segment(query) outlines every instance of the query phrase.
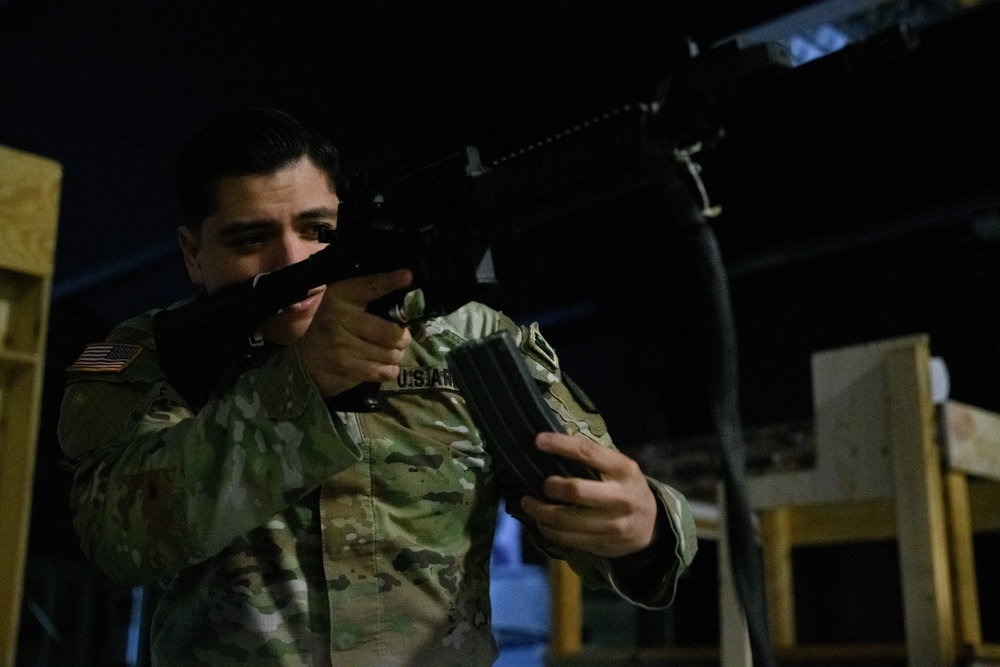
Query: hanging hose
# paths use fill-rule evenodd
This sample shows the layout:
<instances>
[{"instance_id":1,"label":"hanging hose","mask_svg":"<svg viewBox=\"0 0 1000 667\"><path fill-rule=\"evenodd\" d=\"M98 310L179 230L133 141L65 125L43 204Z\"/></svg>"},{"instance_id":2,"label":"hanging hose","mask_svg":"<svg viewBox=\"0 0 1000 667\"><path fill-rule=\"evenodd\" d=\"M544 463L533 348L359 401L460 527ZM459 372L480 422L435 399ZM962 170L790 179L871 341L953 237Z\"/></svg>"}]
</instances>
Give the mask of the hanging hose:
<instances>
[{"instance_id":1,"label":"hanging hose","mask_svg":"<svg viewBox=\"0 0 1000 667\"><path fill-rule=\"evenodd\" d=\"M691 187L681 179L681 164L695 177L689 154L676 151L671 143L656 136L663 133L662 103L658 102L626 106L515 153L492 164L487 174L477 181L477 200L480 210L490 211L506 232L532 226L638 188L652 186L663 196L671 224L664 227L675 230L669 241L676 243L679 254L690 259L692 294L702 317L697 332L699 369L721 451L728 534L733 577L746 619L755 666L772 667L774 663L766 623L762 563L756 540L753 518L745 487L745 453L739 402L737 346L726 273L715 235L705 217L712 210L703 187L696 179L700 201L696 203Z\"/></svg>"},{"instance_id":2,"label":"hanging hose","mask_svg":"<svg viewBox=\"0 0 1000 667\"><path fill-rule=\"evenodd\" d=\"M745 486L745 449L739 400L737 343L725 268L715 235L706 218L706 211L710 209L703 188L698 187L702 198L700 207L692 195L690 187L680 179L678 161L691 165L686 156L651 139L645 142L643 159L652 184L665 199L675 233L671 240L678 244L677 251L689 260L692 274L689 282L701 317L694 337L703 389L708 400L714 428L720 444L725 501L726 528L730 546L733 577L746 619L754 665L771 667L775 664L771 649L765 611L762 561L756 539L752 512Z\"/></svg>"}]
</instances>

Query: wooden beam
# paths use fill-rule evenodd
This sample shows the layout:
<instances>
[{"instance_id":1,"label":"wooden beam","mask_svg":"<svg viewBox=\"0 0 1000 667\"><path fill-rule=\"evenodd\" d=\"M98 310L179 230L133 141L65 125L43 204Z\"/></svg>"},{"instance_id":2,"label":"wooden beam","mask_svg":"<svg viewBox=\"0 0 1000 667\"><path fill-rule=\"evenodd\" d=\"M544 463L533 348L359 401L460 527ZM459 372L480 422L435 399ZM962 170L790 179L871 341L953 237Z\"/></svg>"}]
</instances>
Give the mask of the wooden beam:
<instances>
[{"instance_id":1,"label":"wooden beam","mask_svg":"<svg viewBox=\"0 0 1000 667\"><path fill-rule=\"evenodd\" d=\"M937 444L934 408L930 395L929 370L929 343L926 336L921 336L912 344L888 350L885 360L892 460L904 607L904 620L911 667L948 667L956 663L954 620L940 450Z\"/></svg>"},{"instance_id":2,"label":"wooden beam","mask_svg":"<svg viewBox=\"0 0 1000 667\"><path fill-rule=\"evenodd\" d=\"M0 339L0 507L0 533L5 543L0 552L0 665L14 665L16 655L29 528L44 366L44 354L62 172L61 164L46 158L0 146L0 298L4 330Z\"/></svg>"},{"instance_id":3,"label":"wooden beam","mask_svg":"<svg viewBox=\"0 0 1000 667\"><path fill-rule=\"evenodd\" d=\"M954 593L956 605L956 633L963 652L975 654L983 642L973 546L973 535L968 481L965 472L950 469L946 474L945 483L949 543L951 554Z\"/></svg>"},{"instance_id":4,"label":"wooden beam","mask_svg":"<svg viewBox=\"0 0 1000 667\"><path fill-rule=\"evenodd\" d=\"M795 646L795 617L792 552L792 538L790 526L790 516L794 510L788 507L766 510L760 513L760 527L769 627L774 648Z\"/></svg>"},{"instance_id":5,"label":"wooden beam","mask_svg":"<svg viewBox=\"0 0 1000 667\"><path fill-rule=\"evenodd\" d=\"M551 632L550 651L556 657L578 653L582 646L582 627L583 621L582 598L582 583L579 577L564 560L550 559L549 565L550 585Z\"/></svg>"}]
</instances>

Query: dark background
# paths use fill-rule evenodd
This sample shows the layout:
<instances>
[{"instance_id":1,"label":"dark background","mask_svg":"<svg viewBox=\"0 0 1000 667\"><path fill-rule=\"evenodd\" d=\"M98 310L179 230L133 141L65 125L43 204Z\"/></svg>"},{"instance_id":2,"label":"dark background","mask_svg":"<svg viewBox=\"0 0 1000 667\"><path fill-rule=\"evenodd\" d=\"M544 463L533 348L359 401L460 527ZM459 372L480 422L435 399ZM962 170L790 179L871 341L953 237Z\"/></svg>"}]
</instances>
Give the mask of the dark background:
<instances>
[{"instance_id":1,"label":"dark background","mask_svg":"<svg viewBox=\"0 0 1000 667\"><path fill-rule=\"evenodd\" d=\"M399 157L418 157L465 144L475 145L488 163L612 109L653 99L666 71L678 67L674 122L683 135L709 140L721 128L725 136L697 156L710 199L723 210L711 223L727 267L739 346L742 412L749 426L810 416L809 355L815 350L922 331L950 367L952 398L1000 411L1000 307L1000 217L999 6L985 2L966 11L946 3L811 3L793 0L466 2L93 2L0 0L0 143L53 158L63 164L64 177L30 548L31 563L83 563L69 524L68 483L54 434L65 369L85 346L134 313L177 300L190 292L174 236L179 220L170 189L170 166L182 143L208 119L239 106L268 105L286 109L327 135L340 148L347 171L371 169ZM603 410L625 450L709 429L689 345L700 336L687 259L671 244L672 220L657 197L641 190L498 242L495 249L500 288L487 300L522 321L539 320L567 366ZM870 7L859 20L871 33L861 43L793 69L755 66L754 50L733 48L734 35L764 25L778 38L853 7ZM915 49L901 45L899 22L914 26ZM701 51L692 64L681 54L689 42Z\"/></svg>"}]
</instances>

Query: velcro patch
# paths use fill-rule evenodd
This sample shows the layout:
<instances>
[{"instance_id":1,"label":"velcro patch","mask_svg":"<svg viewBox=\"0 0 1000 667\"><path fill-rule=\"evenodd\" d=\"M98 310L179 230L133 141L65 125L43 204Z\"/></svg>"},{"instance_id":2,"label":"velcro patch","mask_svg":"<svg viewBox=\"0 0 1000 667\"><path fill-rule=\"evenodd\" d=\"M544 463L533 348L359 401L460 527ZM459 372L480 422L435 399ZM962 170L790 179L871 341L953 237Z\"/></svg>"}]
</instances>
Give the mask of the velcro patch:
<instances>
[{"instance_id":1,"label":"velcro patch","mask_svg":"<svg viewBox=\"0 0 1000 667\"><path fill-rule=\"evenodd\" d=\"M100 372L120 372L139 356L143 348L139 345L115 343L93 343L88 345L77 360L69 367L67 371Z\"/></svg>"},{"instance_id":2,"label":"velcro patch","mask_svg":"<svg viewBox=\"0 0 1000 667\"><path fill-rule=\"evenodd\" d=\"M589 396L585 393L583 389L564 372L562 378L564 383L578 403L588 412L593 413L598 413L599 411L596 405Z\"/></svg>"},{"instance_id":3,"label":"velcro patch","mask_svg":"<svg viewBox=\"0 0 1000 667\"><path fill-rule=\"evenodd\" d=\"M537 323L532 323L528 329L521 348L528 354L543 364L550 371L555 371L558 367L558 359L554 350L543 337L540 331Z\"/></svg>"}]
</instances>

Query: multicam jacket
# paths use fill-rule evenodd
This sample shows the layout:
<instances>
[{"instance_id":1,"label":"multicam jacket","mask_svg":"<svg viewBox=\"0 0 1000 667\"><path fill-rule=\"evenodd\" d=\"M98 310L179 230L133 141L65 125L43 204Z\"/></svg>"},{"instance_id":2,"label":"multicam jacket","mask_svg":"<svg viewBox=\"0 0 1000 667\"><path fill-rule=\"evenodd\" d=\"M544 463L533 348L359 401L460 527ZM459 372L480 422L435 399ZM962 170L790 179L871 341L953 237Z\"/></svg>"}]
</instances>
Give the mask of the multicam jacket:
<instances>
[{"instance_id":1,"label":"multicam jacket","mask_svg":"<svg viewBox=\"0 0 1000 667\"><path fill-rule=\"evenodd\" d=\"M417 328L398 381L382 385L385 409L375 413L330 413L304 369L294 347L281 349L262 365L244 373L196 414L169 384L157 359L149 312L118 327L103 345L92 345L71 368L59 426L61 444L76 475L72 495L75 527L87 555L113 579L123 583L163 585L151 629L154 664L160 666L297 665L489 665L498 653L490 627L489 564L498 501L507 478L482 443L448 371L444 354L460 342L505 328L515 334L548 401L568 427L612 447L602 419L562 381L557 359L534 326L522 327L483 305L471 304L448 316L432 320ZM534 541L553 556L567 559L589 586L610 587L638 605L661 606L669 604L678 578L696 550L691 513L682 495L651 479L676 543L664 555L654 578L629 587L607 559L551 545L526 522Z\"/></svg>"}]
</instances>

